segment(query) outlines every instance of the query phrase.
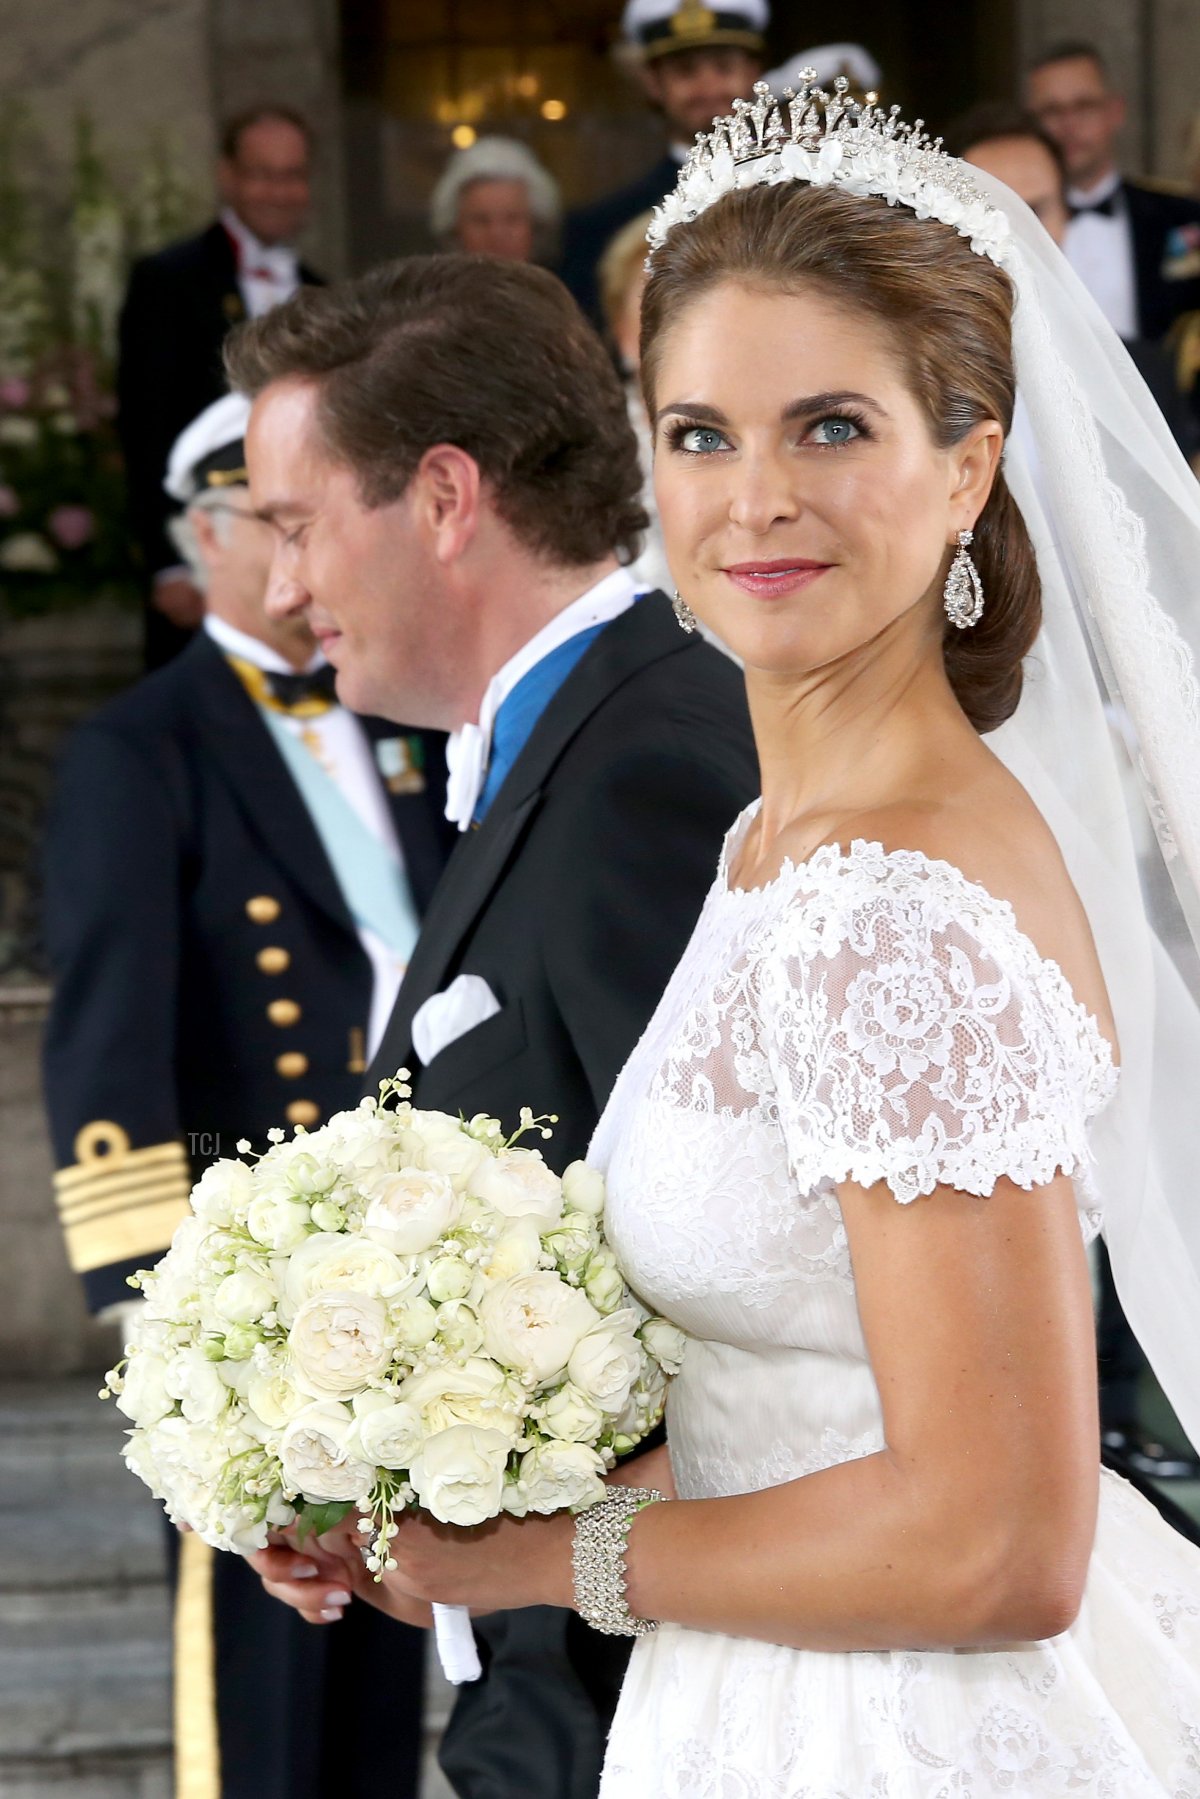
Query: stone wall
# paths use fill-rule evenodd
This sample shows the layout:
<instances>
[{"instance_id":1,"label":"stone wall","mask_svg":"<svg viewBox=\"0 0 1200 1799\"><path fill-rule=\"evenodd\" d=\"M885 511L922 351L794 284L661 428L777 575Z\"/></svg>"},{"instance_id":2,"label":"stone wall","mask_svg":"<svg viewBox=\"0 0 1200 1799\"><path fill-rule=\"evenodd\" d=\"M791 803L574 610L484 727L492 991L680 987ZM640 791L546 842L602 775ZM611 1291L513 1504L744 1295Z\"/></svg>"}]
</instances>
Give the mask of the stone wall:
<instances>
[{"instance_id":1,"label":"stone wall","mask_svg":"<svg viewBox=\"0 0 1200 1799\"><path fill-rule=\"evenodd\" d=\"M6 0L0 42L0 107L21 106L36 137L41 175L50 194L63 189L70 162L75 120L82 111L92 120L107 164L123 184L136 180L147 146L157 137L166 139L202 218L211 204L213 159L220 120L230 112L265 99L287 100L312 119L318 140L314 220L302 248L321 269L337 274L344 265L340 91L337 49L338 0L64 0Z\"/></svg>"}]
</instances>

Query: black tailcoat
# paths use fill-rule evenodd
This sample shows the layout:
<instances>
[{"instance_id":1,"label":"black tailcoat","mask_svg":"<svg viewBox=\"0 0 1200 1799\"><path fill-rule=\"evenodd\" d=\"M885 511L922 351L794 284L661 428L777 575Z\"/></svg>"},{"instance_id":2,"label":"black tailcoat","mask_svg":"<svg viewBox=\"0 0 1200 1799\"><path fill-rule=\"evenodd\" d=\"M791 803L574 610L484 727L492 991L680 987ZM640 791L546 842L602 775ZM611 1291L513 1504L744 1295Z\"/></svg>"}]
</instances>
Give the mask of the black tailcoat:
<instances>
[{"instance_id":1,"label":"black tailcoat","mask_svg":"<svg viewBox=\"0 0 1200 1799\"><path fill-rule=\"evenodd\" d=\"M480 826L459 842L411 962L370 1080L408 1065L418 1107L493 1114L515 1127L521 1106L559 1115L546 1158L559 1168L584 1153L617 1074L640 1035L686 943L714 876L723 834L759 788L741 673L720 651L680 632L665 596L655 593L606 627L553 698ZM485 1680L462 1689L443 1747L443 1764L460 1799L592 1799L629 1644L592 1633L572 1613L535 1608L486 1618L479 1627L488 1664ZM502 1009L419 1067L412 1051L411 1023L418 1006L465 971L486 979Z\"/></svg>"},{"instance_id":2,"label":"black tailcoat","mask_svg":"<svg viewBox=\"0 0 1200 1799\"><path fill-rule=\"evenodd\" d=\"M220 221L215 221L201 233L139 260L133 268L119 324L118 423L125 457L133 532L149 573L177 564L179 557L165 533L165 523L173 508L162 487L169 452L177 436L204 408L228 391L221 360L223 343L230 330L247 315L239 286L235 248ZM301 264L301 282L316 283L320 278Z\"/></svg>"},{"instance_id":3,"label":"black tailcoat","mask_svg":"<svg viewBox=\"0 0 1200 1799\"><path fill-rule=\"evenodd\" d=\"M373 973L307 810L256 708L213 640L202 632L176 660L110 703L74 733L65 753L46 838L46 937L57 981L43 1058L63 1228L94 1308L132 1297L124 1276L164 1251L198 1168L248 1136L259 1149L295 1101L309 1101L322 1117L357 1101ZM239 1557L215 1553L208 1577L209 1648L214 1664L223 1799L415 1799L420 1741L422 1637L361 1606L329 1632L314 1629L268 1596ZM374 741L406 735L415 758L425 751L426 788L388 796L416 902L423 911L439 877L451 837L444 819L444 739L364 720ZM90 1130L111 1155L85 1164L80 1148ZM266 1008L280 999L299 1008L294 1022L273 1023ZM362 1702L383 1683L396 1694L387 1707ZM303 1057L304 1073L281 1074L278 1057ZM126 1191L118 1161L123 1137L133 1174Z\"/></svg>"},{"instance_id":4,"label":"black tailcoat","mask_svg":"<svg viewBox=\"0 0 1200 1799\"><path fill-rule=\"evenodd\" d=\"M565 219L560 267L561 277L583 311L597 323L602 322L596 268L609 242L628 222L659 204L674 187L682 165L668 153L638 180L586 207L573 210Z\"/></svg>"}]
</instances>

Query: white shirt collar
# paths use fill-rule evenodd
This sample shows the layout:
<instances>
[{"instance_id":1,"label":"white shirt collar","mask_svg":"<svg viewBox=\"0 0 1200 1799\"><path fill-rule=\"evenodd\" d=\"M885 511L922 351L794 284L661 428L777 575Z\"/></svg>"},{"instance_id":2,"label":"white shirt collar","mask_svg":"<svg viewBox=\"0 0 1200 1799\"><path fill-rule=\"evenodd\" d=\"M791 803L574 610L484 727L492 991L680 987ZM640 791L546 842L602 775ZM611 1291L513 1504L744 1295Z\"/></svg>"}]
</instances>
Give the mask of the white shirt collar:
<instances>
[{"instance_id":1,"label":"white shirt collar","mask_svg":"<svg viewBox=\"0 0 1200 1799\"><path fill-rule=\"evenodd\" d=\"M1121 187L1122 181L1119 171L1112 170L1089 188L1070 186L1067 190L1068 205L1074 207L1088 207L1102 204Z\"/></svg>"},{"instance_id":2,"label":"white shirt collar","mask_svg":"<svg viewBox=\"0 0 1200 1799\"><path fill-rule=\"evenodd\" d=\"M268 673L291 674L298 672L294 666L268 645L209 612L205 614L202 627L225 653L239 658ZM325 659L320 651L316 651L301 672L311 672L324 664Z\"/></svg>"},{"instance_id":3,"label":"white shirt collar","mask_svg":"<svg viewBox=\"0 0 1200 1799\"><path fill-rule=\"evenodd\" d=\"M631 607L640 590L625 567L613 571L558 613L492 677L483 695L478 723L467 723L451 734L447 747L448 779L446 816L464 832L470 824L485 779L494 724L501 705L528 672L560 645L595 625L609 622Z\"/></svg>"},{"instance_id":4,"label":"white shirt collar","mask_svg":"<svg viewBox=\"0 0 1200 1799\"><path fill-rule=\"evenodd\" d=\"M238 249L240 272L259 267L269 270L273 277L283 280L293 279L298 265L296 251L286 244L264 245L230 206L220 212L220 221L234 239Z\"/></svg>"}]
</instances>

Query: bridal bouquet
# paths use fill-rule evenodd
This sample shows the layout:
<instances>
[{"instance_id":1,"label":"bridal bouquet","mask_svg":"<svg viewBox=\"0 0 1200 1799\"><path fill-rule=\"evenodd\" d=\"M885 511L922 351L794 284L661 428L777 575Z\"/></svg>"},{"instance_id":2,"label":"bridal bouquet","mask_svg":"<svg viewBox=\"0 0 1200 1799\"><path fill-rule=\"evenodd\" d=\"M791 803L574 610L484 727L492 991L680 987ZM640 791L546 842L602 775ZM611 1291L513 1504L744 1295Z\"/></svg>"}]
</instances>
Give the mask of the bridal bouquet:
<instances>
[{"instance_id":1,"label":"bridal bouquet","mask_svg":"<svg viewBox=\"0 0 1200 1799\"><path fill-rule=\"evenodd\" d=\"M580 1509L604 1496L603 1475L661 1418L667 1378L681 1363L683 1336L634 1302L602 1235L603 1181L583 1162L557 1175L519 1138L553 1123L523 1111L520 1131L506 1140L497 1121L413 1109L403 1073L316 1131L274 1132L261 1158L217 1161L199 1179L170 1249L154 1270L134 1276L147 1301L105 1389L133 1424L122 1455L178 1524L187 1524L213 1547L246 1553L266 1545L269 1532L298 1522L300 1540L359 1510L367 1565L381 1579L400 1511L418 1505L443 1523L473 1526L497 1515ZM479 1673L465 1612L436 1607L439 1646L452 1679Z\"/></svg>"}]
</instances>

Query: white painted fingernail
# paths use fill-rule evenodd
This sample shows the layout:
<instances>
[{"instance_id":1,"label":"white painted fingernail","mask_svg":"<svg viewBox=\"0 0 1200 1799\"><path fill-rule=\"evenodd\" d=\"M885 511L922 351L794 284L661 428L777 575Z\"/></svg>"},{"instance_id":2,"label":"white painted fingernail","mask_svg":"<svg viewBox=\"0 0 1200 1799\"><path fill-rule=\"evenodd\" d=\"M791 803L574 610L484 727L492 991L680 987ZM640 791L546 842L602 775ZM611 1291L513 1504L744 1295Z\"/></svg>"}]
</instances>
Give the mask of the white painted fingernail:
<instances>
[{"instance_id":1,"label":"white painted fingernail","mask_svg":"<svg viewBox=\"0 0 1200 1799\"><path fill-rule=\"evenodd\" d=\"M349 1591L338 1589L333 1589L326 1596L326 1604L333 1606L343 1606L349 1603L351 1598Z\"/></svg>"},{"instance_id":2,"label":"white painted fingernail","mask_svg":"<svg viewBox=\"0 0 1200 1799\"><path fill-rule=\"evenodd\" d=\"M323 1621L338 1621L343 1615L343 1610L339 1607L330 1607L321 1611L319 1615Z\"/></svg>"},{"instance_id":3,"label":"white painted fingernail","mask_svg":"<svg viewBox=\"0 0 1200 1799\"><path fill-rule=\"evenodd\" d=\"M295 1565L290 1578L300 1580L317 1577L317 1568L310 1563L304 1562Z\"/></svg>"}]
</instances>

